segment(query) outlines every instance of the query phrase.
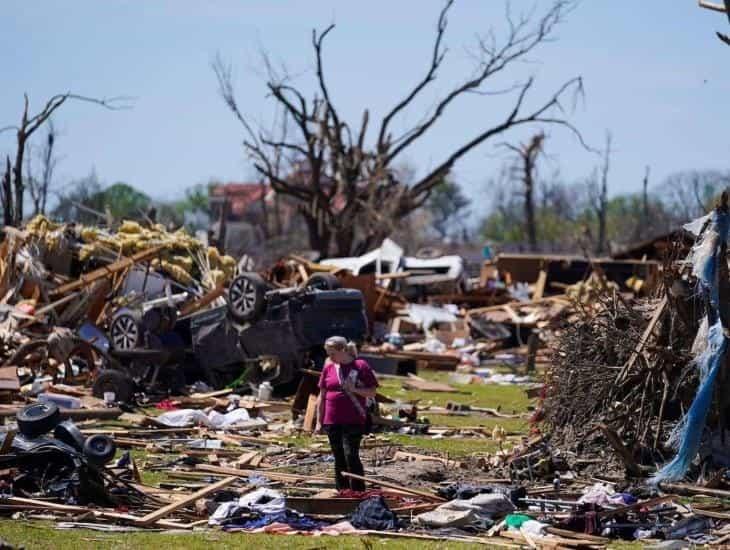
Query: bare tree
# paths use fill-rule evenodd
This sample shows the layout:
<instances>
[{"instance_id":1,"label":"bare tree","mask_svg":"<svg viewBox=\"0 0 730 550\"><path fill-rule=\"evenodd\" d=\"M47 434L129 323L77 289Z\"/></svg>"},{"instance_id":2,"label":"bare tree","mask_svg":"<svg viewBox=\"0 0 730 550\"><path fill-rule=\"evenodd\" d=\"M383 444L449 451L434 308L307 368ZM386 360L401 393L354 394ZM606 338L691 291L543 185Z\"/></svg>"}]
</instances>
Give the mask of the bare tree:
<instances>
[{"instance_id":1,"label":"bare tree","mask_svg":"<svg viewBox=\"0 0 730 550\"><path fill-rule=\"evenodd\" d=\"M0 127L0 132L11 130L16 130L16 143L15 160L10 169L12 173L12 189L9 184L3 188L5 224L17 226L22 222L24 214L24 205L25 183L23 175L23 167L28 141L31 137L51 116L58 109L68 100L75 100L94 103L113 110L129 107L123 102L128 102L132 98L124 97L118 97L106 99L100 99L69 93L53 95L38 113L33 115L29 113L29 100L28 95L24 93L24 106L19 126ZM9 158L6 165L10 165Z\"/></svg>"},{"instance_id":2,"label":"bare tree","mask_svg":"<svg viewBox=\"0 0 730 550\"><path fill-rule=\"evenodd\" d=\"M52 180L54 170L59 160L55 154L55 149L58 133L52 119L48 119L47 132L40 152L41 174L40 178L34 178L31 171L32 157L28 148L28 168L25 179L30 196L33 203L34 211L34 215L46 213L46 207L48 195Z\"/></svg>"},{"instance_id":3,"label":"bare tree","mask_svg":"<svg viewBox=\"0 0 730 550\"><path fill-rule=\"evenodd\" d=\"M607 131L605 148L603 152L603 164L601 168L601 172L600 193L596 202L595 208L598 221L598 235L595 250L596 254L602 254L607 251L606 234L607 220L608 198L608 175L610 166L611 146L611 133Z\"/></svg>"},{"instance_id":4,"label":"bare tree","mask_svg":"<svg viewBox=\"0 0 730 550\"><path fill-rule=\"evenodd\" d=\"M527 143L518 145L503 144L509 149L515 153L517 165L515 167L519 174L524 200L524 217L529 246L531 251L538 251L537 232L537 226L535 208L536 180L536 165L538 157L542 153L546 134L539 132Z\"/></svg>"},{"instance_id":5,"label":"bare tree","mask_svg":"<svg viewBox=\"0 0 730 550\"><path fill-rule=\"evenodd\" d=\"M705 214L726 187L730 186L730 172L714 170L689 170L672 173L663 181L660 187L660 194L663 200L675 215L676 223L682 223Z\"/></svg>"},{"instance_id":6,"label":"bare tree","mask_svg":"<svg viewBox=\"0 0 730 550\"><path fill-rule=\"evenodd\" d=\"M454 0L448 0L439 15L428 65L424 75L376 125L370 140L370 113L366 107L359 122L351 123L342 119L331 96L324 70L324 42L334 25L312 35L318 91L308 100L285 73L280 74L268 64L267 87L271 98L287 112L293 124L293 134L282 139L252 123L240 109L235 99L230 68L217 57L213 64L222 98L245 129L244 147L259 172L276 192L295 198L308 227L310 246L325 257L332 251L339 255L359 253L376 244L393 231L398 222L427 201L432 189L447 176L457 161L475 148L513 128L531 124L548 124L566 127L582 140L578 130L565 119L562 102L571 93L582 93L582 80L578 77L570 79L532 109L525 106L535 81L532 77L500 91L494 82L515 64L526 59L544 42L553 38L556 27L574 6L573 0L556 0L542 16L531 15L514 18L508 8L506 14L507 37L501 42L493 31L479 38L473 56L475 63L474 73L443 95L419 122L401 134L394 135L392 125L436 79L447 53L444 43L448 15ZM449 153L429 171L410 185L400 180L394 167L407 151L434 127L456 101L472 94L479 94L486 99L497 94L511 94L514 103L498 123L478 133ZM275 159L287 159L288 175L284 176L275 169Z\"/></svg>"}]
</instances>

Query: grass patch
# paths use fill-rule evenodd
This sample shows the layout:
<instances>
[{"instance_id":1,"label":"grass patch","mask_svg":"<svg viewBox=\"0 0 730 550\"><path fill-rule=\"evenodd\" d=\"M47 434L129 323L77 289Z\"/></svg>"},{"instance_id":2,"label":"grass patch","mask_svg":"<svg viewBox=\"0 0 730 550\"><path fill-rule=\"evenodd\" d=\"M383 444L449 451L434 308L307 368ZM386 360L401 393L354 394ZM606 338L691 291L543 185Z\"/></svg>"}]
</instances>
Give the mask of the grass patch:
<instances>
[{"instance_id":1,"label":"grass patch","mask_svg":"<svg viewBox=\"0 0 730 550\"><path fill-rule=\"evenodd\" d=\"M124 550L154 548L172 548L190 550L270 548L280 548L285 545L288 549L300 550L319 548L353 550L360 550L371 547L386 547L390 549L416 549L439 550L449 548L469 549L485 548L479 545L425 540L345 536L312 538L307 536L296 536L232 533L209 531L186 534L137 532L133 533L105 533L82 529L56 530L50 522L29 522L14 520L0 520L0 538L11 544L39 550L88 550L105 549Z\"/></svg>"},{"instance_id":2,"label":"grass patch","mask_svg":"<svg viewBox=\"0 0 730 550\"><path fill-rule=\"evenodd\" d=\"M455 437L434 438L430 436L419 436L398 434L387 437L392 443L408 447L437 452L445 456L453 457L460 456L466 456L475 453L492 453L499 449L498 444L490 439L472 438L453 438Z\"/></svg>"},{"instance_id":3,"label":"grass patch","mask_svg":"<svg viewBox=\"0 0 730 550\"><path fill-rule=\"evenodd\" d=\"M431 405L444 406L450 401L480 407L497 408L506 413L517 413L526 412L530 403L523 388L517 385L469 384L464 385L456 384L449 384L459 391L457 392L427 392L407 390L402 389L402 380L392 379L381 379L379 391L390 398L405 401L418 400L421 406ZM418 375L425 379L445 383L449 383L449 373L433 371L426 371Z\"/></svg>"}]
</instances>

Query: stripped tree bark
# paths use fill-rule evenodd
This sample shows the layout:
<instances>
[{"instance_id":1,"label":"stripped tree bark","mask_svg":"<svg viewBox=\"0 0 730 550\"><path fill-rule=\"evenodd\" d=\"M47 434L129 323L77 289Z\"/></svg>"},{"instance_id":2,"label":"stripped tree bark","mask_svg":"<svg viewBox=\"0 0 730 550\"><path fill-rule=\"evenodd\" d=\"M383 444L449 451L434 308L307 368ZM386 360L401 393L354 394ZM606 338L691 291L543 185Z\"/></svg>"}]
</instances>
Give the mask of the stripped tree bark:
<instances>
[{"instance_id":1,"label":"stripped tree bark","mask_svg":"<svg viewBox=\"0 0 730 550\"><path fill-rule=\"evenodd\" d=\"M601 170L601 187L596 210L598 221L598 238L595 252L599 255L606 252L607 244L606 242L607 238L607 221L608 199L607 195L608 191L608 175L610 166L611 144L611 132L606 132L606 143L604 151L604 161Z\"/></svg>"},{"instance_id":2,"label":"stripped tree bark","mask_svg":"<svg viewBox=\"0 0 730 550\"><path fill-rule=\"evenodd\" d=\"M585 146L578 130L564 118L563 102L570 93L582 94L581 77L571 78L533 108L526 107L534 82L534 77L499 90L495 81L514 65L528 57L543 43L552 39L557 26L574 7L574 0L554 0L550 8L540 17L528 16L513 17L508 8L506 17L507 37L501 42L493 31L479 38L474 56L476 69L470 76L443 95L419 122L400 134L394 134L392 126L436 79L447 52L444 42L448 14L454 2L448 0L439 14L428 65L424 75L375 126L371 136L370 112L366 107L358 124L345 121L336 107L328 87L324 66L324 40L335 27L330 25L322 32L313 31L312 40L316 71L317 91L312 99L307 99L286 74L280 74L267 62L268 75L266 85L270 96L291 118L293 131L283 138L253 124L236 103L230 68L218 56L213 65L222 98L245 130L244 148L257 170L277 193L291 197L297 202L308 227L310 246L322 256L358 254L379 243L394 230L399 221L428 200L431 191L466 153L513 128L526 125L560 125L572 131ZM513 105L496 124L478 133L449 153L433 168L410 185L402 181L395 166L412 146L431 131L458 99L475 93L485 98L496 95L512 95ZM288 174L276 173L277 158L287 160Z\"/></svg>"},{"instance_id":3,"label":"stripped tree bark","mask_svg":"<svg viewBox=\"0 0 730 550\"><path fill-rule=\"evenodd\" d=\"M537 160L543 149L545 134L541 132L532 137L528 143L517 146L509 144L503 144L516 154L519 173L522 184L524 200L525 225L529 244L531 251L538 251L537 232L537 224L535 210L536 165Z\"/></svg>"}]
</instances>

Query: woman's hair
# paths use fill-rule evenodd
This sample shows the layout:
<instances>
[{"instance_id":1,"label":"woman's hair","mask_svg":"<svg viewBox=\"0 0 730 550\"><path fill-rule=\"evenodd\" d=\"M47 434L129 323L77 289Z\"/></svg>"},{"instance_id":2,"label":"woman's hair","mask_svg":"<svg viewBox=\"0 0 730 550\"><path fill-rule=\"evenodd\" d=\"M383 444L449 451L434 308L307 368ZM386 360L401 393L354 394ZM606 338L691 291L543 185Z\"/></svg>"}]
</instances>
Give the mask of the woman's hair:
<instances>
[{"instance_id":1,"label":"woman's hair","mask_svg":"<svg viewBox=\"0 0 730 550\"><path fill-rule=\"evenodd\" d=\"M353 356L353 357L357 357L358 353L357 345L353 341L349 341L345 338L341 336L332 336L325 341L324 346L326 350L330 349L338 351L344 351Z\"/></svg>"}]
</instances>

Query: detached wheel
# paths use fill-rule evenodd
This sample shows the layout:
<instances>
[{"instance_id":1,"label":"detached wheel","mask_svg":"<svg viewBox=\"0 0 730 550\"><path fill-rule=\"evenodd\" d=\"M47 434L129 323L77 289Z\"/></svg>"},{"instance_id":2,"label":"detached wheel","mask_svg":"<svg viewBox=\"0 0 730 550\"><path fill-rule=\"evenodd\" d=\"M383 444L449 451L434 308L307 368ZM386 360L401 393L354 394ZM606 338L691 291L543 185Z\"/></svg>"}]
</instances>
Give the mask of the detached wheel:
<instances>
[{"instance_id":1,"label":"detached wheel","mask_svg":"<svg viewBox=\"0 0 730 550\"><path fill-rule=\"evenodd\" d=\"M55 428L60 422L60 414L58 406L53 403L36 403L27 406L20 410L16 415L18 427L21 433L25 436L33 438L47 433Z\"/></svg>"},{"instance_id":2,"label":"detached wheel","mask_svg":"<svg viewBox=\"0 0 730 550\"><path fill-rule=\"evenodd\" d=\"M139 321L136 315L133 314L131 310L122 310L114 316L109 328L109 334L112 346L115 350L126 351L137 348L141 341L141 330Z\"/></svg>"},{"instance_id":3,"label":"detached wheel","mask_svg":"<svg viewBox=\"0 0 730 550\"><path fill-rule=\"evenodd\" d=\"M99 373L93 385L92 392L95 397L103 398L105 392L113 392L115 395L115 400L121 402L129 403L134 395L134 381L126 374L118 370L108 369Z\"/></svg>"},{"instance_id":4,"label":"detached wheel","mask_svg":"<svg viewBox=\"0 0 730 550\"><path fill-rule=\"evenodd\" d=\"M256 320L263 312L265 305L265 294L267 290L267 284L258 274L249 272L241 274L232 281L227 294L227 300L230 312L234 319L240 322L248 322Z\"/></svg>"},{"instance_id":5,"label":"detached wheel","mask_svg":"<svg viewBox=\"0 0 730 550\"><path fill-rule=\"evenodd\" d=\"M83 446L83 452L86 457L92 464L99 465L104 465L114 458L116 451L116 446L113 439L105 435L97 434L87 438Z\"/></svg>"},{"instance_id":6,"label":"detached wheel","mask_svg":"<svg viewBox=\"0 0 730 550\"><path fill-rule=\"evenodd\" d=\"M337 277L329 273L315 273L307 280L306 287L318 290L336 290L341 288L341 283Z\"/></svg>"}]
</instances>

